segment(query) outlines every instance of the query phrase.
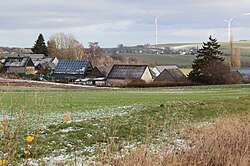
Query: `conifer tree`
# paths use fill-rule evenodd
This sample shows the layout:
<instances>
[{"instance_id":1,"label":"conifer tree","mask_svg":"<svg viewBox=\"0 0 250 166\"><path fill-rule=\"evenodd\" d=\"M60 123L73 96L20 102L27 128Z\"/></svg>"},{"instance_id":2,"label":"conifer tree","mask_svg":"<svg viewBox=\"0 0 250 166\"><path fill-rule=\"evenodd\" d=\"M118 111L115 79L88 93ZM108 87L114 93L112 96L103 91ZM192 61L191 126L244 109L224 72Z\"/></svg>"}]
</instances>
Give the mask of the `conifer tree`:
<instances>
[{"instance_id":1,"label":"conifer tree","mask_svg":"<svg viewBox=\"0 0 250 166\"><path fill-rule=\"evenodd\" d=\"M210 35L208 43L203 42L203 44L202 48L198 50L198 54L193 62L192 67L193 70L190 72L189 76L189 80L195 82L206 83L206 79L203 78L202 68L206 65L211 61L218 61L223 62L224 60L224 58L220 56L224 53L219 50L220 46L220 44L218 44L217 39L213 38Z\"/></svg>"},{"instance_id":2,"label":"conifer tree","mask_svg":"<svg viewBox=\"0 0 250 166\"><path fill-rule=\"evenodd\" d=\"M42 34L39 34L38 38L35 43L31 50L32 50L33 53L38 54L45 54L43 55L48 56L48 50L44 40L44 38Z\"/></svg>"}]
</instances>

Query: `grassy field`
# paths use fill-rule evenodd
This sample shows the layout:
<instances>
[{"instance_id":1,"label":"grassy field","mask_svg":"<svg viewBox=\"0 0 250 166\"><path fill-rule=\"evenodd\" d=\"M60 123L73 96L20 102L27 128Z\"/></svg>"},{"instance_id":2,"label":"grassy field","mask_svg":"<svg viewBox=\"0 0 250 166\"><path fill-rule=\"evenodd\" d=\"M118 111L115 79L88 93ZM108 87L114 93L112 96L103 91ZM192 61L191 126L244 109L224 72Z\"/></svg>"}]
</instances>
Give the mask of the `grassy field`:
<instances>
[{"instance_id":1,"label":"grassy field","mask_svg":"<svg viewBox=\"0 0 250 166\"><path fill-rule=\"evenodd\" d=\"M250 85L223 85L221 86L179 87L132 89L86 90L66 90L44 89L21 87L0 87L0 121L7 123L7 128L0 131L1 143L1 153L2 159L7 161L12 165L27 164L54 165L70 165L75 163L82 164L86 164L91 162L112 163L116 157L123 156L130 153L143 144L147 144L152 151L157 151L163 148L169 148L169 150L176 150L183 145L178 143L178 139L184 141L177 133L182 129L192 124L202 124L211 123L216 117L249 114L250 110L248 106L250 98ZM34 137L34 141L28 143L26 139L27 135Z\"/></svg>"}]
</instances>

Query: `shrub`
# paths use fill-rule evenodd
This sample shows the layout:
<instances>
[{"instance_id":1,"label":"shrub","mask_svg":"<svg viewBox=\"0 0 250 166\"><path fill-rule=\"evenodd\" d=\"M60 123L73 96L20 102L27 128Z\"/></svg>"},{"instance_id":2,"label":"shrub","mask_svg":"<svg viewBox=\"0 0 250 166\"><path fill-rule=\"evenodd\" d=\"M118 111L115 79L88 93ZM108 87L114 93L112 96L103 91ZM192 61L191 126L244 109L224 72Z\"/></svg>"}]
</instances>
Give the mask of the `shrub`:
<instances>
[{"instance_id":1,"label":"shrub","mask_svg":"<svg viewBox=\"0 0 250 166\"><path fill-rule=\"evenodd\" d=\"M205 65L201 68L202 76L203 81L207 84L231 84L242 83L243 81L243 77L238 72L232 71L231 71L229 66L220 61L209 61L208 64Z\"/></svg>"},{"instance_id":2,"label":"shrub","mask_svg":"<svg viewBox=\"0 0 250 166\"><path fill-rule=\"evenodd\" d=\"M4 70L4 65L2 64L0 64L0 73L4 73L5 69Z\"/></svg>"}]
</instances>

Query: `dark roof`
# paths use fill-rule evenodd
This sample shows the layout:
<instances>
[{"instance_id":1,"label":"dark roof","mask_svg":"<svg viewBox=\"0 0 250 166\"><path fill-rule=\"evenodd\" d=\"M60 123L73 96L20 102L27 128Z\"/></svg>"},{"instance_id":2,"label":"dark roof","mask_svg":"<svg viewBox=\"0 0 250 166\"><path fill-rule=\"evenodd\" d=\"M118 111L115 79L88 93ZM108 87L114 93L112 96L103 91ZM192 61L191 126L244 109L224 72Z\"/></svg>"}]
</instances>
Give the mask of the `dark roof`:
<instances>
[{"instance_id":1,"label":"dark roof","mask_svg":"<svg viewBox=\"0 0 250 166\"><path fill-rule=\"evenodd\" d=\"M45 55L43 54L20 54L17 56L21 57L25 58L23 57L29 57L33 60L34 59L38 59L36 60L45 58Z\"/></svg>"},{"instance_id":2,"label":"dark roof","mask_svg":"<svg viewBox=\"0 0 250 166\"><path fill-rule=\"evenodd\" d=\"M161 72L159 76L156 77L154 81L159 81L174 82L185 82L187 81L187 77L183 74L185 73L182 73L180 69L172 68L173 69L169 68L171 69L165 69Z\"/></svg>"},{"instance_id":3,"label":"dark roof","mask_svg":"<svg viewBox=\"0 0 250 166\"><path fill-rule=\"evenodd\" d=\"M155 66L156 70L157 68L160 73L164 71L166 69L177 69L179 68L175 65L167 65L169 66L165 65L166 66L163 65L159 66Z\"/></svg>"},{"instance_id":4,"label":"dark roof","mask_svg":"<svg viewBox=\"0 0 250 166\"><path fill-rule=\"evenodd\" d=\"M107 65L109 66L100 66L98 67L99 71L106 75L107 77L110 72L113 66L111 65Z\"/></svg>"},{"instance_id":5,"label":"dark roof","mask_svg":"<svg viewBox=\"0 0 250 166\"><path fill-rule=\"evenodd\" d=\"M95 68L93 68L89 75L86 77L90 78L93 78L106 77L106 75L100 71L96 66Z\"/></svg>"},{"instance_id":6,"label":"dark roof","mask_svg":"<svg viewBox=\"0 0 250 166\"><path fill-rule=\"evenodd\" d=\"M54 73L58 73L75 74L84 74L90 64L90 62L86 60L60 60L57 65L55 69Z\"/></svg>"},{"instance_id":7,"label":"dark roof","mask_svg":"<svg viewBox=\"0 0 250 166\"><path fill-rule=\"evenodd\" d=\"M20 54L17 56L23 58L30 57L32 61L33 62L35 67L37 67L40 63L40 61L44 59L46 56L43 54Z\"/></svg>"},{"instance_id":8,"label":"dark roof","mask_svg":"<svg viewBox=\"0 0 250 166\"><path fill-rule=\"evenodd\" d=\"M242 74L243 77L249 80L250 80L250 68L235 68L231 70L236 71L237 71L241 74Z\"/></svg>"},{"instance_id":9,"label":"dark roof","mask_svg":"<svg viewBox=\"0 0 250 166\"><path fill-rule=\"evenodd\" d=\"M33 62L32 62L31 58L27 57L24 58L10 57L6 59L5 67L23 67L30 66L34 66Z\"/></svg>"},{"instance_id":10,"label":"dark roof","mask_svg":"<svg viewBox=\"0 0 250 166\"><path fill-rule=\"evenodd\" d=\"M127 79L125 78L132 79L140 79L148 66L146 65L114 65L110 72L108 76L108 79Z\"/></svg>"}]
</instances>

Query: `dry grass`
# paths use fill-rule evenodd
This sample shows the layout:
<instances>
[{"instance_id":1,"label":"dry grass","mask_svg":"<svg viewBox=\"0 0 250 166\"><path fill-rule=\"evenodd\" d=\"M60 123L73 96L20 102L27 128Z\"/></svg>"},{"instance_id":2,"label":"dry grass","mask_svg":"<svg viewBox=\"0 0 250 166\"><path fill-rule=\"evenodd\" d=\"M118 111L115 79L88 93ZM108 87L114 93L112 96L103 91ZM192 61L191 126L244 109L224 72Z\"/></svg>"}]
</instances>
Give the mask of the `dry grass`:
<instances>
[{"instance_id":1,"label":"dry grass","mask_svg":"<svg viewBox=\"0 0 250 166\"><path fill-rule=\"evenodd\" d=\"M127 156L116 161L114 165L125 166L133 165L137 166L142 165L146 166L165 165L171 165L186 166L190 165L203 166L227 166L231 165L248 166L250 165L250 115L248 115L243 117L223 118L216 120L213 125L205 126L202 127L198 126L190 128L184 130L181 134L183 138L192 142L192 146L190 150L185 149L175 154L164 154L152 155L147 152L147 148L143 147L131 154Z\"/></svg>"}]
</instances>

